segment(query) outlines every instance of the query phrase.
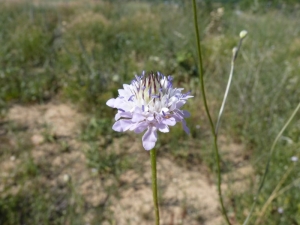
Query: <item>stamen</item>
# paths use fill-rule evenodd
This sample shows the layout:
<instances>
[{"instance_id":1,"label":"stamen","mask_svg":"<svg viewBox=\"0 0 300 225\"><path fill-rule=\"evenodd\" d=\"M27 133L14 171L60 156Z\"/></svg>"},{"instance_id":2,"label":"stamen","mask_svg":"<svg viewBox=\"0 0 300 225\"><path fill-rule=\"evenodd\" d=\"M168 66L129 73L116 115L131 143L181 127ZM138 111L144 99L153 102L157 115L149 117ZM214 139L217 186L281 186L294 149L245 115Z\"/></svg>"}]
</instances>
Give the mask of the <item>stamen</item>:
<instances>
[{"instance_id":1,"label":"stamen","mask_svg":"<svg viewBox=\"0 0 300 225\"><path fill-rule=\"evenodd\" d=\"M152 73L150 73L148 79L148 87L152 86L151 85L151 79Z\"/></svg>"},{"instance_id":2,"label":"stamen","mask_svg":"<svg viewBox=\"0 0 300 225\"><path fill-rule=\"evenodd\" d=\"M184 94L182 94L182 97L185 97L191 94L191 91L188 92Z\"/></svg>"},{"instance_id":3,"label":"stamen","mask_svg":"<svg viewBox=\"0 0 300 225\"><path fill-rule=\"evenodd\" d=\"M160 98L160 95L152 95L152 98Z\"/></svg>"},{"instance_id":4,"label":"stamen","mask_svg":"<svg viewBox=\"0 0 300 225\"><path fill-rule=\"evenodd\" d=\"M134 94L133 96L132 94L128 100L129 101L133 101Z\"/></svg>"},{"instance_id":5,"label":"stamen","mask_svg":"<svg viewBox=\"0 0 300 225\"><path fill-rule=\"evenodd\" d=\"M140 77L137 75L135 75L136 81L140 81Z\"/></svg>"}]
</instances>

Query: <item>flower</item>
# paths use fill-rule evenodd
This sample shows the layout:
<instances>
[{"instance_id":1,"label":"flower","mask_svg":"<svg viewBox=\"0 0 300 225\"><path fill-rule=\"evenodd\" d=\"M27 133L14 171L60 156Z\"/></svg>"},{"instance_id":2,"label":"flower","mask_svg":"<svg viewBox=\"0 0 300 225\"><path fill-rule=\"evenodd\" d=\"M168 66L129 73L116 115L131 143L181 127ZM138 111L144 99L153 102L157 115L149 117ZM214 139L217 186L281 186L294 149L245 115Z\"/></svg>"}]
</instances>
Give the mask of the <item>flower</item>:
<instances>
[{"instance_id":1,"label":"flower","mask_svg":"<svg viewBox=\"0 0 300 225\"><path fill-rule=\"evenodd\" d=\"M185 118L190 116L189 112L180 109L188 99L193 97L188 93L182 94L183 88L173 88L172 83L173 78L170 76L167 77L159 72L146 74L144 71L140 77L136 75L134 80L129 84L124 84L122 89L118 89L119 97L108 100L106 104L110 107L118 109L115 119L116 121L113 126L112 129L118 132L124 132L128 130L138 133L144 132L147 129L142 138L143 146L146 150L150 150L154 147L157 140L157 130L164 133L169 132L169 126L174 126L177 122L181 122L182 126L186 133L189 133L189 129L186 125Z\"/></svg>"},{"instance_id":2,"label":"flower","mask_svg":"<svg viewBox=\"0 0 300 225\"><path fill-rule=\"evenodd\" d=\"M296 162L298 161L298 157L296 156L292 156L291 159L291 161Z\"/></svg>"},{"instance_id":3,"label":"flower","mask_svg":"<svg viewBox=\"0 0 300 225\"><path fill-rule=\"evenodd\" d=\"M247 36L248 32L246 30L242 30L239 35L241 39L245 38Z\"/></svg>"},{"instance_id":4,"label":"flower","mask_svg":"<svg viewBox=\"0 0 300 225\"><path fill-rule=\"evenodd\" d=\"M280 206L277 210L279 214L280 214L284 213L284 209L281 207Z\"/></svg>"}]
</instances>

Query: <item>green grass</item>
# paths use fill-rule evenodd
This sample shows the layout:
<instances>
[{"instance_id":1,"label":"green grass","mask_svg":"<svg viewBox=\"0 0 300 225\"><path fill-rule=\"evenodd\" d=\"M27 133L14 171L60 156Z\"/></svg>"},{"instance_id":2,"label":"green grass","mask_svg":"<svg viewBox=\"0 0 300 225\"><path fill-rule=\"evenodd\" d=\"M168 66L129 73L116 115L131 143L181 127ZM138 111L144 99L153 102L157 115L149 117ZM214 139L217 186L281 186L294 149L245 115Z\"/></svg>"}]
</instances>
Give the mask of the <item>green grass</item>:
<instances>
[{"instance_id":1,"label":"green grass","mask_svg":"<svg viewBox=\"0 0 300 225\"><path fill-rule=\"evenodd\" d=\"M87 144L86 154L88 167L96 169L99 176L116 177L116 181L111 184L111 195L118 193L118 177L125 171L133 168L132 163L137 164L136 157L115 151L105 152L117 139L128 134L117 134L111 130L113 111L104 104L108 99L117 95L117 91L123 83L130 82L134 74L139 73L143 70L155 70L174 75L176 84L192 91L195 98L185 107L193 115L187 121L192 133L187 137L179 126L171 129L171 134L161 134L158 144L158 149L163 149L158 157L171 157L181 166L189 168L203 164L214 170L214 162L208 124L200 97L194 35L191 14L191 4L166 4L129 1L125 3L106 1L92 4L62 4L0 3L0 109L4 122L7 111L12 104L28 104L45 103L54 99L62 101L71 101L90 118L85 124L78 140ZM230 136L232 140L245 144L247 148L243 154L250 155L250 162L256 171L252 182L256 184L261 178L267 158L267 154L275 137L299 102L300 41L299 12L271 8L263 12L253 10L253 8L239 13L225 4L225 15L219 20L213 20L210 15L209 6L202 7L199 17L203 50L205 77L209 106L215 119L216 118L225 88L230 67L231 50L237 44L239 31L246 29L250 33L244 43L236 63L233 84L221 126L220 135ZM83 224L83 216L88 210L103 211L94 220L94 225L111 219L101 205L94 207L86 207L83 199L72 187L72 183L60 190L42 186L37 178L52 172L45 169L46 164L36 165L30 155L32 147L24 130L10 123L1 123L1 129L9 131L1 136L0 153L0 161L5 160L11 153L21 158L20 167L14 174L13 181L8 187L7 194L0 194L0 224ZM299 157L300 129L298 114L277 145L265 185L254 214L254 218L284 174L293 164L289 159L295 155ZM300 199L299 184L275 198L264 216L264 224L300 224ZM229 203L228 210L234 212L238 224L242 223L252 203L255 188L247 191L241 195L234 193L224 197ZM300 169L296 166L282 187L286 186L299 177ZM223 171L236 169L229 162L223 161ZM16 193L9 193L16 183L21 183L22 188ZM20 137L18 145L13 145L8 141L12 137ZM62 149L69 148L63 143L50 137L52 143L61 144ZM29 193L26 184L30 180L34 181ZM283 215L276 212L279 207L285 208ZM206 29L210 23L215 23L211 30ZM212 9L216 10L217 5L211 4Z\"/></svg>"}]
</instances>

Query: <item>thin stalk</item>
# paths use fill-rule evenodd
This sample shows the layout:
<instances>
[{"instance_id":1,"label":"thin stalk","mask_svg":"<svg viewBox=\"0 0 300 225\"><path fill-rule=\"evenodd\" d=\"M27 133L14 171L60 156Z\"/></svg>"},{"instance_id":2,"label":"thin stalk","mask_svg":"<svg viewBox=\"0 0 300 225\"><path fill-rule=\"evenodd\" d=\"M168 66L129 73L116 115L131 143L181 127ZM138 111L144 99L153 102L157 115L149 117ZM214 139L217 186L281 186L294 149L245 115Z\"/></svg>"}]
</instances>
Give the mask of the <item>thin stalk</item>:
<instances>
[{"instance_id":1,"label":"thin stalk","mask_svg":"<svg viewBox=\"0 0 300 225\"><path fill-rule=\"evenodd\" d=\"M215 130L216 135L218 135L218 131L220 126L220 123L223 112L228 95L231 84L232 79L234 70L235 61L237 57L237 56L242 44L242 42L245 36L243 37L241 37L239 41L238 47L233 48L233 53L231 63L231 67L229 77L226 88L225 92L221 106L218 117Z\"/></svg>"},{"instance_id":2,"label":"thin stalk","mask_svg":"<svg viewBox=\"0 0 300 225\"><path fill-rule=\"evenodd\" d=\"M199 76L202 96L206 113L209 120L210 125L212 134L213 134L214 140L214 146L217 165L218 181L218 190L219 200L221 205L222 211L222 213L228 225L231 225L225 209L222 196L221 181L221 176L220 159L217 141L217 136L215 132L214 124L211 117L208 107L205 90L204 83L203 60L202 62L201 48L199 32L198 28L197 11L196 2L197 1L193 0L193 9L194 21L194 25L196 36L197 47L199 62L199 69L200 71Z\"/></svg>"},{"instance_id":3,"label":"thin stalk","mask_svg":"<svg viewBox=\"0 0 300 225\"><path fill-rule=\"evenodd\" d=\"M159 214L158 200L157 189L157 178L156 161L156 149L151 149L153 150L150 150L151 163L152 175L152 186L153 198L155 214L155 224L158 225L159 225L159 219L160 221Z\"/></svg>"},{"instance_id":4,"label":"thin stalk","mask_svg":"<svg viewBox=\"0 0 300 225\"><path fill-rule=\"evenodd\" d=\"M243 224L244 225L248 224L252 215L254 209L256 205L258 197L264 184L265 179L269 169L269 165L272 158L273 153L276 145L279 139L282 135L285 130L295 116L296 114L300 108L300 101L298 105L295 109L292 114L276 137L271 147L269 154L268 160L266 165L264 174L261 182L256 195L254 198L254 201L251 207L250 213L248 215Z\"/></svg>"},{"instance_id":5,"label":"thin stalk","mask_svg":"<svg viewBox=\"0 0 300 225\"><path fill-rule=\"evenodd\" d=\"M227 84L225 93L223 99L219 113L216 125L215 131L216 135L218 134L219 126L220 126L221 116L222 116L225 105L228 95L231 84L232 79L233 75L234 67L234 61L232 58L231 64L231 68L229 78ZM234 56L233 57L234 59Z\"/></svg>"}]
</instances>

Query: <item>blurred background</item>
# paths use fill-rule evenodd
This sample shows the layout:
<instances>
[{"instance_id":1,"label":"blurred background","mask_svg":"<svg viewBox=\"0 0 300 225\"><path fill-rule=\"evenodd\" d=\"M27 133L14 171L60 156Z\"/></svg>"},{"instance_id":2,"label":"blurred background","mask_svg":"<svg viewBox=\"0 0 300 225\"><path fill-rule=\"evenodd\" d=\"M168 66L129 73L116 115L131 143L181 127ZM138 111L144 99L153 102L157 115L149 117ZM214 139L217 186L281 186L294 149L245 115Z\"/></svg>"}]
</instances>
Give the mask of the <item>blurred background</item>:
<instances>
[{"instance_id":1,"label":"blurred background","mask_svg":"<svg viewBox=\"0 0 300 225\"><path fill-rule=\"evenodd\" d=\"M74 0L38 0L34 1L16 0L1 0L0 5L0 220L0 225L51 224L81 225L104 224L153 224L153 214L149 152L142 148L140 135L128 132L120 134L112 130L115 111L104 104L109 99L116 96L123 83L129 83L135 74L151 70L174 76L174 86L183 87L195 97L184 106L192 115L186 122L192 133L187 136L178 124L167 134L159 133L158 150L158 175L161 224L196 224L215 225L224 224L220 211L216 186L215 162L209 124L205 114L200 94L196 50L191 1L183 0L109 0L80 1ZM232 86L223 117L219 139L225 204L232 224L241 224L248 214L264 170L272 142L299 102L300 90L300 4L298 0L202 0L198 0L198 17L203 49L205 80L208 102L214 121L217 117L229 74L232 49L237 45L240 31L245 29L249 32L237 59ZM299 113L280 139L274 153L266 181L250 224L300 224L300 171L297 160L300 155L300 121Z\"/></svg>"}]
</instances>

